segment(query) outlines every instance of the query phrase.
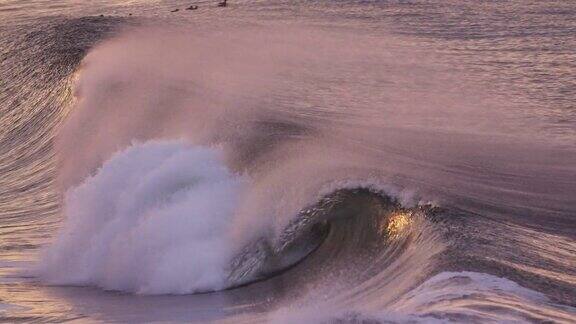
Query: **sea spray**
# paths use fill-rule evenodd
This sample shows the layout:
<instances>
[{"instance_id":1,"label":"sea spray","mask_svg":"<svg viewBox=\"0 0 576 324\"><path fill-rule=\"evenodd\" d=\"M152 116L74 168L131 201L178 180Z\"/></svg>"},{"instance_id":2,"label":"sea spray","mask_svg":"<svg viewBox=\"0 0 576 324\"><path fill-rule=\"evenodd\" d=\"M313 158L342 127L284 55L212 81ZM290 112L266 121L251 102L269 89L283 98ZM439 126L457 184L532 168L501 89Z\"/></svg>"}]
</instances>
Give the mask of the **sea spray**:
<instances>
[{"instance_id":1,"label":"sea spray","mask_svg":"<svg viewBox=\"0 0 576 324\"><path fill-rule=\"evenodd\" d=\"M230 173L221 161L219 149L191 146L179 141L154 141L142 144L135 144L114 155L92 176L79 185L68 190L65 196L64 212L66 221L55 242L45 250L38 268L39 276L48 283L67 285L93 285L106 289L148 294L180 294L222 289L225 284L225 269L231 255L230 228L241 190L245 183L243 178Z\"/></svg>"}]
</instances>

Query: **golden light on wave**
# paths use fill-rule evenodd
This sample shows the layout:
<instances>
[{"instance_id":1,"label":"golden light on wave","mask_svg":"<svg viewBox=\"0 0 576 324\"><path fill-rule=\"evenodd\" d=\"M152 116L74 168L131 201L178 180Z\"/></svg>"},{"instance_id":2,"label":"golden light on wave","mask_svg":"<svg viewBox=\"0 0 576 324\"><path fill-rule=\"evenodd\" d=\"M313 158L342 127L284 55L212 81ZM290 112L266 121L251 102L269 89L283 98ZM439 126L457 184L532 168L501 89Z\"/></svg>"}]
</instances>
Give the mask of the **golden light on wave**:
<instances>
[{"instance_id":1,"label":"golden light on wave","mask_svg":"<svg viewBox=\"0 0 576 324\"><path fill-rule=\"evenodd\" d=\"M396 212L390 216L389 221L382 226L381 230L382 234L386 234L391 237L396 237L405 231L411 223L411 213L402 211Z\"/></svg>"}]
</instances>

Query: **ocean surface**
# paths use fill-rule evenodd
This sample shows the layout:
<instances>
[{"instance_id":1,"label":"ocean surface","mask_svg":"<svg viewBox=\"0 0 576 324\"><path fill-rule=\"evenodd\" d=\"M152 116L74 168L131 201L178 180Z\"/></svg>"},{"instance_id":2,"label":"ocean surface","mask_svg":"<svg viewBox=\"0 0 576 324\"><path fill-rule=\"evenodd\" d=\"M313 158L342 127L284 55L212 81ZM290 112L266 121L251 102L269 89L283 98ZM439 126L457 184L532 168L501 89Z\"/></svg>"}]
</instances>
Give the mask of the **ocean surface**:
<instances>
[{"instance_id":1,"label":"ocean surface","mask_svg":"<svg viewBox=\"0 0 576 324\"><path fill-rule=\"evenodd\" d=\"M148 1L0 0L0 322L77 323L206 322L255 323L576 323L576 1L509 0L307 1L231 1L219 8L216 1Z\"/></svg>"}]
</instances>

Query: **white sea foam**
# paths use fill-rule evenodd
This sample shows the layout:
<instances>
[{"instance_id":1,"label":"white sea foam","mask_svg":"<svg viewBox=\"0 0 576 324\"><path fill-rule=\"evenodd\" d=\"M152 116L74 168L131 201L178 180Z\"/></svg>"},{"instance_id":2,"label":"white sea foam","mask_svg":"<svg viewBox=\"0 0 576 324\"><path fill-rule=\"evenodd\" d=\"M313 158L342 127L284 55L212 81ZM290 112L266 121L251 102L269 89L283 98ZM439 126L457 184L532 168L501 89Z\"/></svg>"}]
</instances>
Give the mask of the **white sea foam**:
<instances>
[{"instance_id":1,"label":"white sea foam","mask_svg":"<svg viewBox=\"0 0 576 324\"><path fill-rule=\"evenodd\" d=\"M231 254L230 227L242 187L245 182L241 177L231 174L221 161L220 152L216 149L193 146L177 141L158 141L133 145L109 159L93 176L86 179L82 184L67 191L64 209L66 221L55 243L45 250L38 269L40 277L51 284L80 285L94 285L107 289L149 294L173 293L179 294L224 288L226 269Z\"/></svg>"}]
</instances>

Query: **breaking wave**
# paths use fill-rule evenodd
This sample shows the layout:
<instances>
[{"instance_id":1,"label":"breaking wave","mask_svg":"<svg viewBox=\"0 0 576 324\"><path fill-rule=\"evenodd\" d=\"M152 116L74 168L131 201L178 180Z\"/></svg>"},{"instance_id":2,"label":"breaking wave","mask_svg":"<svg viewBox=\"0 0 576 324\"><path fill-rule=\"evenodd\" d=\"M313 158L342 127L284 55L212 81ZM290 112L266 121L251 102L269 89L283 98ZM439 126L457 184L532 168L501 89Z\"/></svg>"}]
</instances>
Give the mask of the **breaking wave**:
<instances>
[{"instance_id":1,"label":"breaking wave","mask_svg":"<svg viewBox=\"0 0 576 324\"><path fill-rule=\"evenodd\" d=\"M147 295L190 294L232 290L242 296L259 295L268 284L283 295L277 299L260 301L269 312L247 312L232 319L249 322L264 319L282 322L462 321L567 319L574 310L554 304L544 295L503 278L484 273L522 273L523 284L556 291L559 299L567 298L560 279L552 288L532 280L543 273L529 270L521 259L501 266L518 255L501 247L492 259L485 258L483 241L490 240L495 245L504 237L530 237L513 226L526 220L521 216L547 213L548 218L534 217L533 224L552 219L559 224L568 223L573 208L569 191L570 159L532 138L525 120L510 110L499 109L499 96L487 96L470 81L401 37L377 37L305 27L272 26L267 28L249 27L200 32L195 36L179 29L135 28L92 47L69 81L74 83L71 110L55 141L59 159L57 183L63 194L63 225L53 244L46 246L34 271L43 283L54 285L94 286L109 290ZM547 254L570 255L571 244L558 244L543 248ZM570 268L561 258L556 258L559 273ZM545 173L533 173L540 165L556 165ZM491 221L505 219L495 229ZM559 278L558 272L544 275ZM554 196L554 207L547 203ZM569 274L563 282L574 280Z\"/></svg>"}]
</instances>

